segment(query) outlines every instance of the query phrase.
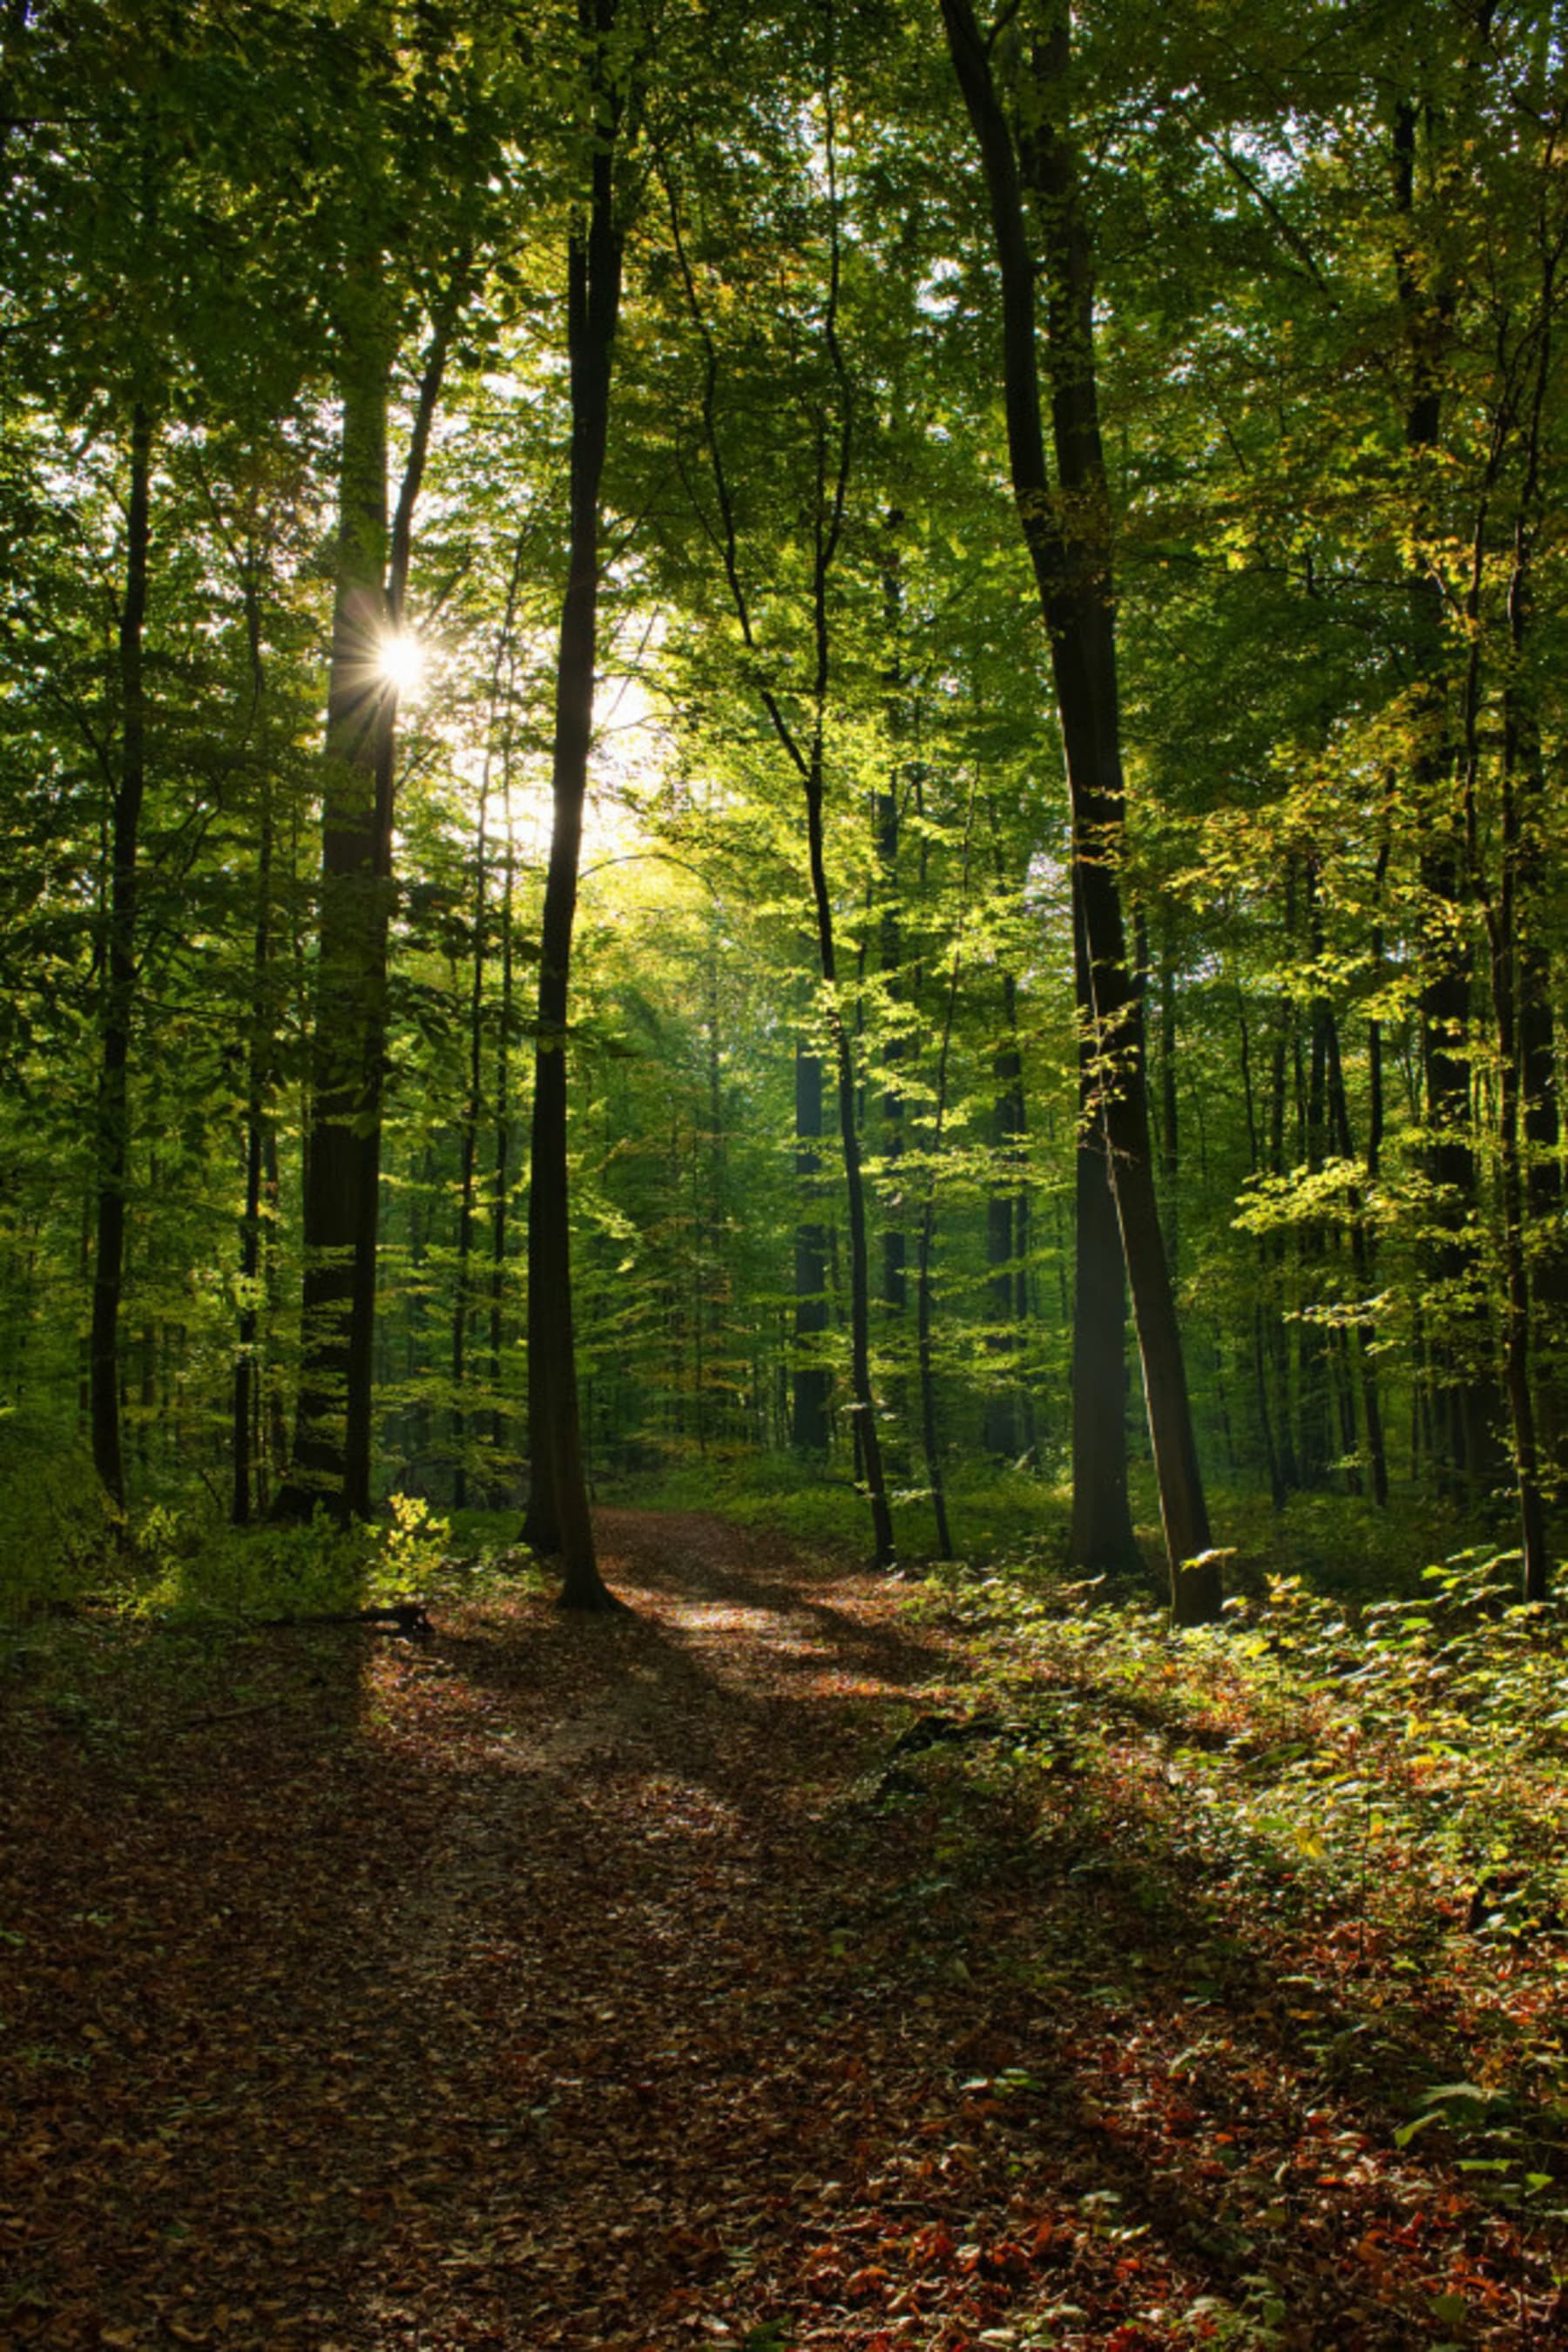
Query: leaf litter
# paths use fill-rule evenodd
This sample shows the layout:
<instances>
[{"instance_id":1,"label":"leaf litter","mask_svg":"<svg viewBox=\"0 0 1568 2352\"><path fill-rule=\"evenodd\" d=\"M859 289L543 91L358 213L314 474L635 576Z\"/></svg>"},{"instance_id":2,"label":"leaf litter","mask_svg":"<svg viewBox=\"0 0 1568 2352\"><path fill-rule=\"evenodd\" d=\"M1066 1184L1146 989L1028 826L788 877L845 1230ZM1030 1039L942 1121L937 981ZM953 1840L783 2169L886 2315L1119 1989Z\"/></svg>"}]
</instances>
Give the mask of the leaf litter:
<instances>
[{"instance_id":1,"label":"leaf litter","mask_svg":"<svg viewBox=\"0 0 1568 2352\"><path fill-rule=\"evenodd\" d=\"M0 1811L0 2341L58 2348L183 2345L332 2352L490 2346L514 2352L976 2352L979 2347L1548 2345L1563 2321L1555 2224L1489 2208L1426 2134L1398 2146L1361 2072L1326 2063L1323 2000L1294 1987L1267 1917L1219 1946L1198 1920L1151 1919L1117 1853L1148 1824L1123 1817L1114 1748L1067 1763L1055 1814L990 1750L924 1734L888 1769L901 1732L973 1712L973 1659L962 1628L908 1616L900 1589L704 1517L604 1512L604 1566L632 1613L584 1622L529 1591L442 1606L427 1643L304 1631L192 1646L106 1624L77 1628L74 1705L9 1693Z\"/></svg>"}]
</instances>

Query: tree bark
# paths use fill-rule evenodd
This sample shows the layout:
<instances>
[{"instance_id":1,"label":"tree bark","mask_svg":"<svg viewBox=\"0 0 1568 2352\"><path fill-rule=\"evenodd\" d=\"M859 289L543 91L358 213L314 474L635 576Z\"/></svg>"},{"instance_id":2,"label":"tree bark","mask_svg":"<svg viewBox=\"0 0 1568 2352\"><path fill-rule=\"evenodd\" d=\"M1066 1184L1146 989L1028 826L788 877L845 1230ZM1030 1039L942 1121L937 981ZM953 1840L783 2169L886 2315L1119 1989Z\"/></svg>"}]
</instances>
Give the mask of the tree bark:
<instances>
[{"instance_id":1,"label":"tree bark","mask_svg":"<svg viewBox=\"0 0 1568 2352\"><path fill-rule=\"evenodd\" d=\"M490 1422L491 1453L500 1454L508 1420L501 1402L502 1352L505 1335L505 1293L510 1233L511 1150L512 1035L515 997L514 920L516 858L511 814L512 722L510 702L503 741L502 804L506 842L500 910L500 970L495 1061L493 1146L490 1187L491 1214L488 1370L494 1403Z\"/></svg>"},{"instance_id":2,"label":"tree bark","mask_svg":"<svg viewBox=\"0 0 1568 2352\"><path fill-rule=\"evenodd\" d=\"M89 1371L92 1451L97 1475L121 1512L127 1500L120 1395L119 1323L123 1286L131 1139L130 1067L136 993L140 894L139 833L146 781L147 703L144 675L144 635L148 604L151 537L151 481L155 429L149 410L138 404L131 424L124 587L117 631L121 740L110 813L110 866L96 1110L97 1185Z\"/></svg>"},{"instance_id":3,"label":"tree bark","mask_svg":"<svg viewBox=\"0 0 1568 2352\"><path fill-rule=\"evenodd\" d=\"M1376 1363L1371 1349L1376 1329L1366 1309L1374 1287L1373 1240L1368 1225L1363 1188L1358 1183L1352 1188L1350 1203L1350 1235L1358 1297L1354 1335L1366 1437L1366 1453L1373 1499L1380 1507L1386 1506L1389 1493L1386 1445ZM1327 1028L1329 1108L1335 1149L1348 1162L1356 1158L1336 1021L1330 1013ZM1368 1177L1374 1181L1376 1171L1369 1154Z\"/></svg>"},{"instance_id":4,"label":"tree bark","mask_svg":"<svg viewBox=\"0 0 1568 2352\"><path fill-rule=\"evenodd\" d=\"M1514 1036L1510 1082L1521 1264L1510 1272L1510 1348L1522 1361L1521 1379L1527 1391L1534 1371L1531 1440L1538 1482L1553 1500L1562 1500L1568 1415L1563 1332L1568 1303L1568 1253L1563 1244L1564 1196L1552 976L1545 764L1531 661L1536 536L1541 520L1543 436L1553 353L1552 324L1563 245L1556 240L1542 251L1533 377L1523 428L1524 474L1515 524L1508 604L1509 655L1503 690L1504 854L1508 927L1513 940L1513 964L1501 975L1493 956L1494 1002L1500 976L1511 992ZM1521 1285L1525 1300L1522 1334L1510 1329L1520 1307L1512 1291ZM1544 1534L1538 1583L1545 1593Z\"/></svg>"},{"instance_id":5,"label":"tree bark","mask_svg":"<svg viewBox=\"0 0 1568 2352\"><path fill-rule=\"evenodd\" d=\"M819 1145L823 1131L823 1073L820 1056L797 1041L795 1058L795 1175L801 1192L795 1242L795 1363L792 1380L792 1433L794 1444L803 1452L820 1456L826 1454L829 1435L827 1369L820 1359L820 1340L827 1327L826 1246L817 1194L821 1165Z\"/></svg>"},{"instance_id":6,"label":"tree bark","mask_svg":"<svg viewBox=\"0 0 1568 2352\"><path fill-rule=\"evenodd\" d=\"M976 136L987 183L1003 296L1006 421L1015 497L1049 638L1072 809L1076 916L1086 969L1097 1060L1096 1078L1136 1325L1177 1622L1200 1623L1218 1616L1221 1598L1153 1181L1142 1011L1128 966L1119 873L1124 814L1108 500L1098 416L1089 245L1074 147L1064 114L1069 27L1065 5L1053 5L1049 32L1034 52L1029 95L1033 120L1016 145L969 0L941 0L951 55ZM1036 344L1034 266L1025 218L1024 185L1035 200L1049 288L1047 345L1052 393L1052 428L1062 497L1053 499L1046 466Z\"/></svg>"},{"instance_id":7,"label":"tree bark","mask_svg":"<svg viewBox=\"0 0 1568 2352\"><path fill-rule=\"evenodd\" d=\"M475 1213L479 1189L479 1143L484 1107L484 1031L485 985L489 947L489 822L493 756L502 672L511 651L524 545L521 538L513 556L503 622L491 674L485 755L477 809L472 917L472 952L469 976L467 1087L459 1129L459 1171L455 1282L451 1339L453 1497L455 1508L467 1508L469 1496L468 1463L469 1418L466 1399L469 1328L476 1307L473 1269Z\"/></svg>"},{"instance_id":8,"label":"tree bark","mask_svg":"<svg viewBox=\"0 0 1568 2352\"><path fill-rule=\"evenodd\" d=\"M882 1465L879 1432L870 1375L868 1252L864 1178L856 1115L856 1087L851 1039L837 999L837 976L831 901L826 869L824 838L824 782L820 699L805 785L806 797L808 862L816 916L818 950L836 1073L849 1233L850 1328L850 1379L858 1455L873 1523L873 1557L877 1568L891 1567L894 1559L893 1533ZM826 660L826 568L819 556L816 595L819 664Z\"/></svg>"},{"instance_id":9,"label":"tree bark","mask_svg":"<svg viewBox=\"0 0 1568 2352\"><path fill-rule=\"evenodd\" d=\"M468 1504L467 1381L468 1326L472 1306L472 1265L479 1120L482 1115L484 982L487 954L488 771L481 783L476 831L472 957L468 996L468 1081L458 1138L459 1164L455 1276L450 1348L452 1395L450 1436L453 1453L453 1504L460 1511Z\"/></svg>"},{"instance_id":10,"label":"tree bark","mask_svg":"<svg viewBox=\"0 0 1568 2352\"><path fill-rule=\"evenodd\" d=\"M984 1416L984 1443L988 1453L1012 1463L1033 1441L1026 1432L1028 1411L1017 1362L1025 1319L1027 1214L1026 1189L1026 1113L1016 1020L1016 983L1011 972L1003 972L1003 1031L993 1055L992 1134L994 1169L986 1202L987 1289L989 1314L988 1350L996 1360Z\"/></svg>"},{"instance_id":11,"label":"tree bark","mask_svg":"<svg viewBox=\"0 0 1568 2352\"><path fill-rule=\"evenodd\" d=\"M556 677L552 774L553 818L542 929L529 1203L528 1381L531 1495L522 1534L532 1549L562 1559L562 1605L600 1611L617 1606L600 1577L594 1547L583 1454L573 1316L567 1154L567 1050L570 968L595 685L601 483L608 435L613 350L621 298L622 237L616 217L614 162L620 106L608 83L605 48L615 22L616 0L579 0L578 24L588 47L597 121L587 225L572 235L568 258L569 362L572 418L568 572L561 619Z\"/></svg>"},{"instance_id":12,"label":"tree bark","mask_svg":"<svg viewBox=\"0 0 1568 2352\"><path fill-rule=\"evenodd\" d=\"M384 1076L387 924L390 912L395 696L380 667L380 648L388 632L387 412L393 359L392 338L378 319L343 353L339 380L342 406L335 591L324 765L319 944L313 995L303 1217L302 1360L291 1462L271 1515L277 1519L307 1518L318 1504L344 1520L370 1510L370 1389L381 1101Z\"/></svg>"},{"instance_id":13,"label":"tree bark","mask_svg":"<svg viewBox=\"0 0 1568 2352\"><path fill-rule=\"evenodd\" d=\"M1526 1190L1522 1127L1523 1069L1519 1023L1519 892L1521 838L1516 738L1505 724L1501 778L1500 872L1495 887L1485 866L1477 796L1479 753L1482 580L1485 568L1487 507L1483 499L1475 530L1471 582L1467 611L1469 642L1464 708L1463 800L1471 886L1484 917L1498 1060L1500 1181L1504 1297L1502 1326L1503 1391L1507 1404L1521 1527L1522 1598L1531 1603L1546 1601L1551 1570L1531 1367L1532 1309L1526 1236ZM1510 593L1510 656L1523 653L1529 587L1528 536L1522 514L1516 532Z\"/></svg>"},{"instance_id":14,"label":"tree bark","mask_svg":"<svg viewBox=\"0 0 1568 2352\"><path fill-rule=\"evenodd\" d=\"M810 727L796 730L774 692L763 685L758 691L770 725L798 777L805 804L807 861L826 1025L837 1095L849 1240L850 1380L856 1456L871 1513L875 1565L893 1564L893 1536L870 1368L868 1242L853 1039L839 1000L834 920L825 856L825 729L833 667L828 586L842 537L852 449L852 394L837 330L840 266L830 57L826 75L825 146L832 260L822 336L836 394L837 417L824 404L816 417L815 499L812 518ZM748 653L758 650L750 605L741 572L735 513L717 432L718 355L700 303L671 187L671 225L689 306L705 353L703 418L720 514L719 544L741 634Z\"/></svg>"},{"instance_id":15,"label":"tree bark","mask_svg":"<svg viewBox=\"0 0 1568 2352\"><path fill-rule=\"evenodd\" d=\"M258 860L257 899L252 961L254 998L247 1073L245 1193L240 1238L240 1302L232 1404L232 1517L236 1526L247 1524L252 1511L254 1474L260 1449L255 1441L260 1423L256 1408L263 1377L259 1361L262 1202L268 1097L275 1045L271 1016L273 812L271 775L264 781Z\"/></svg>"},{"instance_id":16,"label":"tree bark","mask_svg":"<svg viewBox=\"0 0 1568 2352\"><path fill-rule=\"evenodd\" d=\"M902 994L902 949L898 872L903 776L899 756L905 727L900 642L903 623L904 595L899 536L904 516L895 509L887 516L889 541L883 564L883 615L890 645L886 702L892 756L889 775L874 795L875 853L880 904L878 947L890 1028L882 1050L883 1082L880 1107L888 1221L883 1228L881 1297L890 1318L901 1316L907 1302L907 1244L901 1210L900 1165L904 1149L905 1107L900 1077L906 1041L897 1015Z\"/></svg>"},{"instance_id":17,"label":"tree bark","mask_svg":"<svg viewBox=\"0 0 1568 2352\"><path fill-rule=\"evenodd\" d=\"M933 1511L939 1559L952 1560L953 1552L938 1430L932 1339L932 1268L941 1149L946 1112L952 1042L959 996L963 948L962 928L953 948L938 1055L931 1138L927 1150L924 1195L917 1244L916 1325L922 1446ZM962 893L963 911L967 914L973 796L972 793L965 831Z\"/></svg>"},{"instance_id":18,"label":"tree bark","mask_svg":"<svg viewBox=\"0 0 1568 2352\"><path fill-rule=\"evenodd\" d=\"M1518 1039L1526 1231L1534 1323L1531 1346L1537 1364L1543 1477L1555 1500L1562 1501L1568 1445L1568 1252L1563 1240L1564 1196L1552 951L1547 926L1547 863L1542 837L1547 793L1540 731L1522 670L1522 649L1515 658L1504 697L1505 755L1514 771L1517 811Z\"/></svg>"},{"instance_id":19,"label":"tree bark","mask_svg":"<svg viewBox=\"0 0 1568 2352\"><path fill-rule=\"evenodd\" d=\"M1451 1494L1474 1496L1483 1474L1498 1460L1492 1431L1498 1404L1485 1301L1471 1297L1479 1216L1476 1158L1471 1137L1469 1029L1473 970L1461 885L1465 848L1453 789L1456 747L1449 716L1443 589L1432 566L1417 554L1410 565L1408 590L1415 665L1413 782L1423 831L1418 876L1428 910L1427 972L1418 1002L1425 1096L1426 1169L1434 1190L1434 1234L1426 1249L1426 1305L1438 1309L1430 1344L1440 1476ZM1444 360L1452 328L1452 294L1447 287L1431 288L1414 243L1419 108L1408 98L1395 107L1393 144L1396 281L1411 374L1404 420L1405 451L1417 472L1440 445ZM1421 520L1426 494L1417 482L1416 516Z\"/></svg>"},{"instance_id":20,"label":"tree bark","mask_svg":"<svg viewBox=\"0 0 1568 2352\"><path fill-rule=\"evenodd\" d=\"M1165 1214L1164 1228L1173 1282L1176 1279L1181 1257L1179 1100L1178 1097L1177 1024L1173 921L1167 908L1161 928L1159 960L1159 1057L1162 1107L1160 1156Z\"/></svg>"},{"instance_id":21,"label":"tree bark","mask_svg":"<svg viewBox=\"0 0 1568 2352\"><path fill-rule=\"evenodd\" d=\"M334 604L322 793L322 854L310 1068L310 1118L305 1164L300 1383L290 1468L270 1514L276 1519L307 1518L319 1504L342 1522L371 1512L376 1271L383 1103L386 1066L388 933L392 908L396 689L383 669L383 648L403 621L411 561L413 526L467 265L458 267L425 360L397 505L388 522L388 412L398 331L383 256L363 258L351 286L352 312L340 328L339 390L342 406Z\"/></svg>"},{"instance_id":22,"label":"tree bark","mask_svg":"<svg viewBox=\"0 0 1568 2352\"><path fill-rule=\"evenodd\" d=\"M1093 1575L1142 1568L1129 1497L1125 1269L1097 1075L1092 1012L1080 926L1074 926L1079 1012L1079 1130L1075 1159L1075 1271L1072 1328L1072 1507L1069 1536L1069 1559Z\"/></svg>"}]
</instances>

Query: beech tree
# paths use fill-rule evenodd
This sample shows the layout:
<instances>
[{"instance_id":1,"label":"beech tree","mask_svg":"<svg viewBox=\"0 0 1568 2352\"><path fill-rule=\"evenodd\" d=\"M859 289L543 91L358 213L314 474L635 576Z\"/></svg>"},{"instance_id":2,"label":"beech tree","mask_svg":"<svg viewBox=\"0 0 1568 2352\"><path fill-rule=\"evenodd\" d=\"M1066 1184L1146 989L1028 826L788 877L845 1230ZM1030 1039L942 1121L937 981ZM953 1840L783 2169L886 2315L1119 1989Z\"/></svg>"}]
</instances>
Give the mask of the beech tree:
<instances>
[{"instance_id":1,"label":"beech tree","mask_svg":"<svg viewBox=\"0 0 1568 2352\"><path fill-rule=\"evenodd\" d=\"M595 1610L612 1605L596 1567L582 1455L571 1282L567 1183L567 1013L586 776L593 724L600 568L600 493L609 425L612 352L619 316L624 226L617 209L616 142L628 99L626 47L615 50L616 0L580 0L589 182L585 226L574 226L569 241L567 321L571 394L570 520L555 688L552 833L542 929L529 1221L529 1410L531 1496L523 1536L536 1550L563 1557L564 1604Z\"/></svg>"},{"instance_id":2,"label":"beech tree","mask_svg":"<svg viewBox=\"0 0 1568 2352\"><path fill-rule=\"evenodd\" d=\"M1046 12L1008 119L990 55L968 0L942 0L948 42L985 173L1002 290L1009 451L1014 489L1049 637L1073 810L1075 950L1093 1056L1094 1116L1103 1129L1138 1335L1177 1622L1200 1622L1217 1614L1220 1598L1176 1317L1155 1199L1147 1101L1142 1013L1129 965L1118 869L1124 818L1107 492L1099 425L1093 343L1091 250L1070 115L1068 19L1065 7ZM1035 322L1037 258L1030 249L1025 192L1034 200L1047 291L1052 429L1059 487L1054 497L1046 469Z\"/></svg>"}]
</instances>

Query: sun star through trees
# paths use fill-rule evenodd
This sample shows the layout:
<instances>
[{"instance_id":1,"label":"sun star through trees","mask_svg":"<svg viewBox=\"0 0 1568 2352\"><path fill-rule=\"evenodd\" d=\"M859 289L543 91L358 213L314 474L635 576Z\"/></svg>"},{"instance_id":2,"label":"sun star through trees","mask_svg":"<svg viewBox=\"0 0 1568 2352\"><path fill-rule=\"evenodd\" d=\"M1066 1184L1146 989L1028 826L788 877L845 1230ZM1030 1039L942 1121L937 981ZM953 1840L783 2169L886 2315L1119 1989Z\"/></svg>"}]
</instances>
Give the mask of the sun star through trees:
<instances>
[{"instance_id":1,"label":"sun star through trees","mask_svg":"<svg viewBox=\"0 0 1568 2352\"><path fill-rule=\"evenodd\" d=\"M395 688L400 698L406 698L416 691L421 683L425 667L425 649L417 638L408 634L398 634L383 640L377 657L380 672L384 680Z\"/></svg>"}]
</instances>

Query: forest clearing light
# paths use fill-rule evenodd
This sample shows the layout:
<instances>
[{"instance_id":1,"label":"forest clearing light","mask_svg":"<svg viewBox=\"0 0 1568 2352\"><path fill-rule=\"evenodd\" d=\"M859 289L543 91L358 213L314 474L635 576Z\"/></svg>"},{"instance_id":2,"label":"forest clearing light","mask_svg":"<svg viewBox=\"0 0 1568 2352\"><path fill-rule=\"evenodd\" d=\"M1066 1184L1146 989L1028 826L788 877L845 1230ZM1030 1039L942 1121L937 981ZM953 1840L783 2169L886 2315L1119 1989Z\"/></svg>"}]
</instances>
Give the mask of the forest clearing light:
<instances>
[{"instance_id":1,"label":"forest clearing light","mask_svg":"<svg viewBox=\"0 0 1568 2352\"><path fill-rule=\"evenodd\" d=\"M425 652L420 641L411 635L399 634L385 638L379 648L378 664L382 677L402 697L411 695L420 684L425 666Z\"/></svg>"}]
</instances>

